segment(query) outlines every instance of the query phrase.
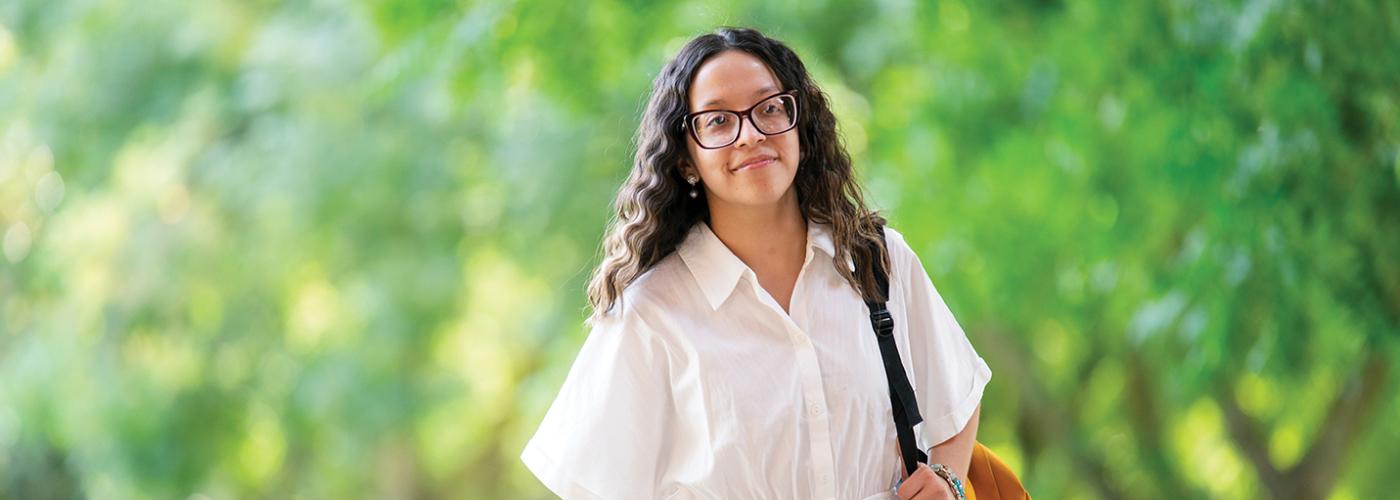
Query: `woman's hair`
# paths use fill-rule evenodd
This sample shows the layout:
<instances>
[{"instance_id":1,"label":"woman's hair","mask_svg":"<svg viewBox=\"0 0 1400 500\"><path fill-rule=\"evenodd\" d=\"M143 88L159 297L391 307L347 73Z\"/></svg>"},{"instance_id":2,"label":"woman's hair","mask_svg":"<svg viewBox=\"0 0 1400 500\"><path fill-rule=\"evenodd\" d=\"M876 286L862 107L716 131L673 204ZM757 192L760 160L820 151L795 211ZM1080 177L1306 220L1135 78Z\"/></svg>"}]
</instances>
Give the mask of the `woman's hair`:
<instances>
[{"instance_id":1,"label":"woman's hair","mask_svg":"<svg viewBox=\"0 0 1400 500\"><path fill-rule=\"evenodd\" d=\"M885 299L874 278L873 265L889 270L879 227L885 219L866 207L861 190L854 177L851 159L837 135L836 121L825 95L812 79L799 57L787 46L752 29L724 27L689 41L655 78L651 94L635 138L637 149L632 168L615 201L616 212L603 242L603 256L587 288L594 317L610 313L627 286L677 248L694 224L709 217L706 197L692 198L679 165L688 154L687 139L680 125L689 111L690 84L697 70L711 57L729 50L739 50L761 59L775 74L784 90L796 90L800 157L794 183L800 209L806 220L830 225L835 249L835 269L865 297ZM859 276L843 265L849 257L856 265Z\"/></svg>"}]
</instances>

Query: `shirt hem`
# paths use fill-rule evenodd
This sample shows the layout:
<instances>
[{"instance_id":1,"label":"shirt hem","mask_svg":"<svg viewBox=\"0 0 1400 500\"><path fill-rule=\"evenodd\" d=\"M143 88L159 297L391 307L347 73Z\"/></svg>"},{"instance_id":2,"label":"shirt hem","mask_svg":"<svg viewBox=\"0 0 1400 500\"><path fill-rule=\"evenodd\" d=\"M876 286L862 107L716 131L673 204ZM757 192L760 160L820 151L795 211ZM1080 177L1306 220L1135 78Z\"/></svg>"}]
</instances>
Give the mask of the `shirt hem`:
<instances>
[{"instance_id":1,"label":"shirt hem","mask_svg":"<svg viewBox=\"0 0 1400 500\"><path fill-rule=\"evenodd\" d=\"M964 398L954 406L953 411L933 419L926 419L923 424L924 430L937 429L952 429L951 433L945 430L938 435L931 435L925 432L923 447L927 448L944 442L956 435L964 429L981 401L984 390L992 375L990 369L983 359L979 357L976 364L977 368L974 374L972 388Z\"/></svg>"},{"instance_id":2,"label":"shirt hem","mask_svg":"<svg viewBox=\"0 0 1400 500\"><path fill-rule=\"evenodd\" d=\"M602 496L588 490L566 476L560 463L546 454L535 445L535 441L531 440L523 450L520 458L526 466L546 488L562 499L575 499L602 500Z\"/></svg>"}]
</instances>

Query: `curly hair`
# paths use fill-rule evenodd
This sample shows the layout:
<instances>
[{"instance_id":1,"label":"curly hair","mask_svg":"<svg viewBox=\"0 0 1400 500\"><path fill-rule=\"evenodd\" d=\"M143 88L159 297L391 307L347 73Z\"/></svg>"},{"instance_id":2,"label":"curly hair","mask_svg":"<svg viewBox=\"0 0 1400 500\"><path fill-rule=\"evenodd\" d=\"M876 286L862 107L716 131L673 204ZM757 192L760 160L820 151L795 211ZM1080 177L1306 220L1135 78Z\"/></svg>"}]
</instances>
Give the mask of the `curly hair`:
<instances>
[{"instance_id":1,"label":"curly hair","mask_svg":"<svg viewBox=\"0 0 1400 500\"><path fill-rule=\"evenodd\" d=\"M861 189L854 176L851 158L838 136L836 120L828 105L828 98L811 77L802 61L788 46L753 29L724 27L690 40L653 81L652 91L634 140L637 148L632 168L615 201L615 212L602 245L603 256L586 289L594 317L611 313L627 286L675 250L695 223L709 219L706 197L688 198L689 185L684 181L679 162L689 153L681 124L688 112L690 85L697 70L714 55L736 49L759 58L772 70L785 90L796 90L800 158L794 182L800 211L808 221L830 225L835 251L834 267L865 298L886 300L874 276L874 266L889 270L880 227L885 218L867 208ZM843 264L848 260L855 264L856 273Z\"/></svg>"}]
</instances>

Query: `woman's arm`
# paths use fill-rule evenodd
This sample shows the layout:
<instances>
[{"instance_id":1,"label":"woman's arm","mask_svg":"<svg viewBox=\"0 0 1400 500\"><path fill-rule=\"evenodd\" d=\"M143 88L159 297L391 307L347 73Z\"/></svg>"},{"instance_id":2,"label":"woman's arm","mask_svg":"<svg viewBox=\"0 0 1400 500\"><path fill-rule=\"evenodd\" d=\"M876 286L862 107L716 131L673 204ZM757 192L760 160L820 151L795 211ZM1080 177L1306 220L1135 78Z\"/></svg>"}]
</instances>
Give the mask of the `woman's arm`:
<instances>
[{"instance_id":1,"label":"woman's arm","mask_svg":"<svg viewBox=\"0 0 1400 500\"><path fill-rule=\"evenodd\" d=\"M980 403L962 430L944 442L934 446L929 450L929 463L939 463L952 470L964 484L968 484L967 475L970 469L972 451L975 443L980 414ZM897 488L896 494L901 500L918 499L951 499L955 497L951 488L946 481L936 475L927 464L919 464L918 469Z\"/></svg>"},{"instance_id":2,"label":"woman's arm","mask_svg":"<svg viewBox=\"0 0 1400 500\"><path fill-rule=\"evenodd\" d=\"M952 469L966 485L980 417L980 403L963 429L951 438L929 449L929 463L940 463Z\"/></svg>"}]
</instances>

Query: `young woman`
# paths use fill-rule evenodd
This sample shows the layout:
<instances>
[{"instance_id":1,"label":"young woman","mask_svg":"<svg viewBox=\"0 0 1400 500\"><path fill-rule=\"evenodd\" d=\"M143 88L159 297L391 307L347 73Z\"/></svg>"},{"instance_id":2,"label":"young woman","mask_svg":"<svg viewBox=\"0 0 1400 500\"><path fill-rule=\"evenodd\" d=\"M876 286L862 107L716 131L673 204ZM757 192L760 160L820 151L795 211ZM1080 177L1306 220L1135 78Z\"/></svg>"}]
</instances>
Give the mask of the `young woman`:
<instances>
[{"instance_id":1,"label":"young woman","mask_svg":"<svg viewBox=\"0 0 1400 500\"><path fill-rule=\"evenodd\" d=\"M591 330L558 395L521 458L547 487L565 499L778 499L955 498L950 481L923 465L906 477L891 415L890 389L864 297L881 297L871 266L889 270L888 307L895 321L894 335L924 421L915 429L931 460L966 478L983 390L991 375L900 234L883 226L884 220L866 207L825 96L792 49L753 30L725 28L690 41L657 77L637 135L638 150L630 175L618 194L616 219L605 238L604 255L589 287Z\"/></svg>"}]
</instances>

